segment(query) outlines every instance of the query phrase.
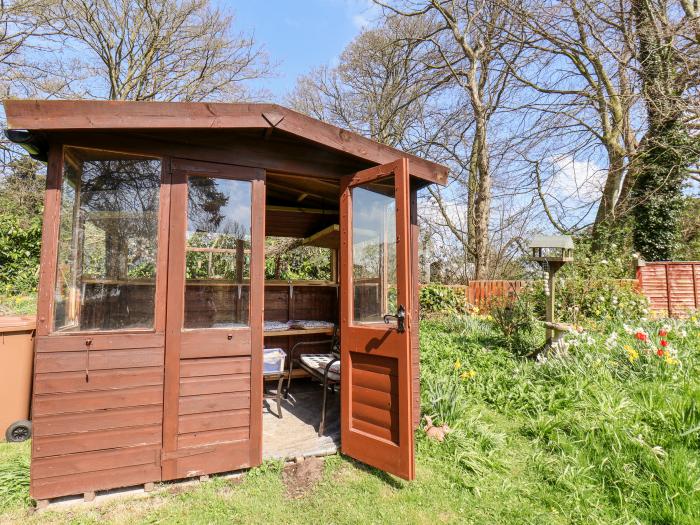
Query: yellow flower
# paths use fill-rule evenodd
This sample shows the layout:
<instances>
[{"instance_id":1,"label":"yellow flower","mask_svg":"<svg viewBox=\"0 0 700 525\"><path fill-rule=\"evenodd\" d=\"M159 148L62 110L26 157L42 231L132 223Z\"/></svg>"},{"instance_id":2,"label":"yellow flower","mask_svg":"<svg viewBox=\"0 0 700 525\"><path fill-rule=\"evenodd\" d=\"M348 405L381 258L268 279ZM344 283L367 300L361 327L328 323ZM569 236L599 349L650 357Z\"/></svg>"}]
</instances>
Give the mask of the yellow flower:
<instances>
[{"instance_id":1,"label":"yellow flower","mask_svg":"<svg viewBox=\"0 0 700 525\"><path fill-rule=\"evenodd\" d=\"M665 359L665 362L669 365L676 365L680 362L678 360L673 358L669 355L667 355Z\"/></svg>"},{"instance_id":2,"label":"yellow flower","mask_svg":"<svg viewBox=\"0 0 700 525\"><path fill-rule=\"evenodd\" d=\"M454 369L456 370L462 367L460 360L456 360L454 364Z\"/></svg>"},{"instance_id":3,"label":"yellow flower","mask_svg":"<svg viewBox=\"0 0 700 525\"><path fill-rule=\"evenodd\" d=\"M476 372L472 369L472 370L462 372L461 376L460 374L461 379L465 380L474 378L476 376Z\"/></svg>"},{"instance_id":4,"label":"yellow flower","mask_svg":"<svg viewBox=\"0 0 700 525\"><path fill-rule=\"evenodd\" d=\"M628 346L627 344L622 347L624 348L628 355L628 360L632 363L639 358L639 355L637 351L629 345Z\"/></svg>"}]
</instances>

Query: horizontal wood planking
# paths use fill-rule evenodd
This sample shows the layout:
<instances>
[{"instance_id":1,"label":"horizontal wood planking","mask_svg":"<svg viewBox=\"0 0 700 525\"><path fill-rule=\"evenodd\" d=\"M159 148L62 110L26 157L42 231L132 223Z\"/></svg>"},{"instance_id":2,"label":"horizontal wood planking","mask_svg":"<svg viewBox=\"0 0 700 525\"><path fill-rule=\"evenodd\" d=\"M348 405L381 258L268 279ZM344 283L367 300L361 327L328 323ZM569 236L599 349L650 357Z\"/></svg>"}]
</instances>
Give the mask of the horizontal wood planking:
<instances>
[{"instance_id":1,"label":"horizontal wood planking","mask_svg":"<svg viewBox=\"0 0 700 525\"><path fill-rule=\"evenodd\" d=\"M398 419L399 415L397 363L396 359L359 353L351 352L352 371L351 375L352 383L351 396L352 428L372 434L398 444L399 432Z\"/></svg>"},{"instance_id":2,"label":"horizontal wood planking","mask_svg":"<svg viewBox=\"0 0 700 525\"><path fill-rule=\"evenodd\" d=\"M143 445L160 445L162 438L161 424L152 424L145 426L83 432L53 436L44 436L34 444L33 458L37 458L82 452L102 450L107 446L116 448Z\"/></svg>"},{"instance_id":3,"label":"horizontal wood planking","mask_svg":"<svg viewBox=\"0 0 700 525\"><path fill-rule=\"evenodd\" d=\"M86 472L77 474L32 480L31 489L31 496L35 499L45 499L86 492L121 487L126 487L160 480L160 464L143 464L138 465L122 467L94 472Z\"/></svg>"},{"instance_id":4,"label":"horizontal wood planking","mask_svg":"<svg viewBox=\"0 0 700 525\"><path fill-rule=\"evenodd\" d=\"M152 405L148 406L110 409L93 412L69 414L59 414L51 416L40 416L33 419L33 435L36 441L43 436L59 435L110 429L133 427L139 425L160 424L162 419L162 405Z\"/></svg>"},{"instance_id":5,"label":"horizontal wood planking","mask_svg":"<svg viewBox=\"0 0 700 525\"><path fill-rule=\"evenodd\" d=\"M250 405L250 391L246 392L240 392L209 394L180 397L179 402L179 415L185 415L227 411L248 408Z\"/></svg>"},{"instance_id":6,"label":"horizontal wood planking","mask_svg":"<svg viewBox=\"0 0 700 525\"><path fill-rule=\"evenodd\" d=\"M64 413L91 412L99 410L150 405L162 405L163 393L162 384L149 386L109 390L63 393L40 394L34 397L33 410L34 417Z\"/></svg>"},{"instance_id":7,"label":"horizontal wood planking","mask_svg":"<svg viewBox=\"0 0 700 525\"><path fill-rule=\"evenodd\" d=\"M162 346L158 348L148 348L109 350L87 351L84 347L81 351L51 352L37 353L35 361L35 374L54 372L84 371L87 367L90 370L106 370L163 366L164 350Z\"/></svg>"},{"instance_id":8,"label":"horizontal wood planking","mask_svg":"<svg viewBox=\"0 0 700 525\"><path fill-rule=\"evenodd\" d=\"M178 435L178 448L185 448L211 444L245 440L250 439L250 434L249 427L245 427L229 428L209 431L205 431L182 434Z\"/></svg>"},{"instance_id":9,"label":"horizontal wood planking","mask_svg":"<svg viewBox=\"0 0 700 525\"><path fill-rule=\"evenodd\" d=\"M250 329L221 330L217 330L195 331L184 331L181 336L181 340L180 355L181 359L213 357L245 356L251 354Z\"/></svg>"},{"instance_id":10,"label":"horizontal wood planking","mask_svg":"<svg viewBox=\"0 0 700 525\"><path fill-rule=\"evenodd\" d=\"M71 476L86 472L93 472L113 469L126 466L156 464L160 464L160 444L154 445L137 446L56 456L35 459L31 466L31 474L33 479L40 479L58 476Z\"/></svg>"},{"instance_id":11,"label":"horizontal wood planking","mask_svg":"<svg viewBox=\"0 0 700 525\"><path fill-rule=\"evenodd\" d=\"M164 343L161 334L123 334L123 338L110 336L44 338L35 359L35 379L32 409L33 413L33 442L31 480L31 492L34 498L45 498L160 480L160 455L162 435L163 370L164 346L152 347L148 345Z\"/></svg>"},{"instance_id":12,"label":"horizontal wood planking","mask_svg":"<svg viewBox=\"0 0 700 525\"><path fill-rule=\"evenodd\" d=\"M214 358L184 359L180 361L180 378L192 377L213 376L229 374L250 374L250 358L246 357L224 358Z\"/></svg>"},{"instance_id":13,"label":"horizontal wood planking","mask_svg":"<svg viewBox=\"0 0 700 525\"><path fill-rule=\"evenodd\" d=\"M89 374L89 382L85 377L85 371L45 373L36 374L34 388L35 394L59 393L68 392L77 392L91 390L104 390L156 385L163 385L163 371L162 367L150 367L135 369L92 370Z\"/></svg>"},{"instance_id":14,"label":"horizontal wood planking","mask_svg":"<svg viewBox=\"0 0 700 525\"><path fill-rule=\"evenodd\" d=\"M389 429L385 427L376 425L364 420L353 417L351 421L352 425L352 429L367 433L373 437L375 436L393 443L397 443L397 432L393 432Z\"/></svg>"},{"instance_id":15,"label":"horizontal wood planking","mask_svg":"<svg viewBox=\"0 0 700 525\"><path fill-rule=\"evenodd\" d=\"M250 444L249 439L230 443L223 443L213 447L203 447L200 454L195 447L186 450L192 455L185 455L175 460L175 478L185 478L217 472L225 472L250 467Z\"/></svg>"},{"instance_id":16,"label":"horizontal wood planking","mask_svg":"<svg viewBox=\"0 0 700 525\"><path fill-rule=\"evenodd\" d=\"M195 414L183 415L179 416L178 425L178 433L181 434L213 430L218 430L230 428L245 427L249 426L250 420L250 409L240 409L220 412L210 412Z\"/></svg>"},{"instance_id":17,"label":"horizontal wood planking","mask_svg":"<svg viewBox=\"0 0 700 525\"><path fill-rule=\"evenodd\" d=\"M164 335L157 333L144 333L140 334L130 333L122 334L116 333L108 334L77 334L73 335L63 334L56 334L37 338L36 352L49 352L76 351L85 350L87 346L86 342L90 342L90 350L110 350L159 347L164 346Z\"/></svg>"},{"instance_id":18,"label":"horizontal wood planking","mask_svg":"<svg viewBox=\"0 0 700 525\"><path fill-rule=\"evenodd\" d=\"M214 394L218 393L250 391L250 374L228 374L226 375L190 377L182 377L180 380L180 396L191 396L205 394Z\"/></svg>"}]
</instances>

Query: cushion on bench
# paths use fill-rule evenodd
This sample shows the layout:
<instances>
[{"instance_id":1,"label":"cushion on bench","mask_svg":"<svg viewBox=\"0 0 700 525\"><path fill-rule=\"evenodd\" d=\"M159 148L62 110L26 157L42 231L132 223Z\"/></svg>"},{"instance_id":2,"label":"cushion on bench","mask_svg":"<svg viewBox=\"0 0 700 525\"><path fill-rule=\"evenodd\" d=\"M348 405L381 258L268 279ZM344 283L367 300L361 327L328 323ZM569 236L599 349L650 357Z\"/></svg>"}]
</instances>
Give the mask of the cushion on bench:
<instances>
[{"instance_id":1,"label":"cushion on bench","mask_svg":"<svg viewBox=\"0 0 700 525\"><path fill-rule=\"evenodd\" d=\"M315 371L321 376L323 376L327 365L333 360L338 359L332 354L302 354L300 357L300 363L306 368ZM331 366L328 372L328 379L335 381L340 381L340 361L336 360Z\"/></svg>"}]
</instances>

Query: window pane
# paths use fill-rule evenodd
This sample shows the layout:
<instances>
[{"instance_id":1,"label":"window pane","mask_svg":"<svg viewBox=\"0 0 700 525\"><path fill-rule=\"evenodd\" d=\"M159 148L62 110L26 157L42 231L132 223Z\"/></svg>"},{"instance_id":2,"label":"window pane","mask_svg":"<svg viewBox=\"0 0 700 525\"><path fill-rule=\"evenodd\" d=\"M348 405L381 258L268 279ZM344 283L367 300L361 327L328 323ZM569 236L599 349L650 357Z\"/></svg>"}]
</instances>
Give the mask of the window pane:
<instances>
[{"instance_id":1,"label":"window pane","mask_svg":"<svg viewBox=\"0 0 700 525\"><path fill-rule=\"evenodd\" d=\"M57 273L54 312L54 330L59 331L73 331L153 328L159 199L161 172L160 160L102 151L68 148L65 153L59 232Z\"/></svg>"},{"instance_id":2,"label":"window pane","mask_svg":"<svg viewBox=\"0 0 700 525\"><path fill-rule=\"evenodd\" d=\"M190 176L188 180L188 205L184 328L224 328L248 325L249 309L252 187L251 182Z\"/></svg>"},{"instance_id":3,"label":"window pane","mask_svg":"<svg viewBox=\"0 0 700 525\"><path fill-rule=\"evenodd\" d=\"M353 320L357 323L383 322L383 316L388 313L394 314L397 308L396 303L396 210L394 192L394 177L389 177L380 181L358 186L352 189L352 250L353 272Z\"/></svg>"}]
</instances>

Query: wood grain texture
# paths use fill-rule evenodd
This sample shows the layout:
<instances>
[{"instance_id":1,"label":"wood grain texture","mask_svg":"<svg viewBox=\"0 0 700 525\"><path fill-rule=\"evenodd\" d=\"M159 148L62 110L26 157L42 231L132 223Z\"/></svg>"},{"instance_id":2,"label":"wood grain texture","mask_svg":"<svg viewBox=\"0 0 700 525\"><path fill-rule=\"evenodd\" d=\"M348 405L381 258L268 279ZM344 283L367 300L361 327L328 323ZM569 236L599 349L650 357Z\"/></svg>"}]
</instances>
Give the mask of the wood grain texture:
<instances>
[{"instance_id":1,"label":"wood grain texture","mask_svg":"<svg viewBox=\"0 0 700 525\"><path fill-rule=\"evenodd\" d=\"M415 246L411 234L411 203L409 186L408 161L403 159L389 165L376 167L356 174L344 180L341 198L340 230L341 290L341 446L344 453L368 464L409 480L415 478L413 434L414 424L413 412L414 400L412 389L414 378L412 369L414 340L412 334L417 319L413 320L415 292L412 287L413 250ZM352 242L353 187L373 181L394 174L396 214L396 253L397 303L403 305L407 312L406 331L401 333L381 323L356 325L352 320L354 297Z\"/></svg>"},{"instance_id":2,"label":"wood grain texture","mask_svg":"<svg viewBox=\"0 0 700 525\"><path fill-rule=\"evenodd\" d=\"M103 450L106 442L109 446L117 448L141 445L156 445L160 447L162 435L161 424L153 424L141 426L83 432L50 436L46 436L38 442L34 448L34 458L39 458L99 450Z\"/></svg>"},{"instance_id":3,"label":"wood grain texture","mask_svg":"<svg viewBox=\"0 0 700 525\"><path fill-rule=\"evenodd\" d=\"M160 479L160 466L156 463L121 467L93 472L84 472L67 476L58 476L33 480L30 491L32 498L39 500L93 491L137 485L158 480Z\"/></svg>"},{"instance_id":4,"label":"wood grain texture","mask_svg":"<svg viewBox=\"0 0 700 525\"><path fill-rule=\"evenodd\" d=\"M41 394L79 392L97 390L108 390L156 385L163 385L163 370L162 366L149 367L134 369L118 369L94 370L90 372L89 381L85 381L85 371L46 373L36 374L34 386L34 394Z\"/></svg>"},{"instance_id":5,"label":"wood grain texture","mask_svg":"<svg viewBox=\"0 0 700 525\"><path fill-rule=\"evenodd\" d=\"M12 129L47 130L83 130L148 129L219 129L253 128L267 129L271 127L264 114L275 114L281 116L276 128L335 151L370 161L377 164L384 164L411 157L412 174L427 181L446 185L448 168L400 151L353 133L274 104L246 104L109 101L62 101L8 100L4 103L8 126Z\"/></svg>"},{"instance_id":6,"label":"wood grain texture","mask_svg":"<svg viewBox=\"0 0 700 525\"><path fill-rule=\"evenodd\" d=\"M61 188L63 173L63 147L60 142L52 141L50 143L43 216L42 229L42 239L40 259L40 270L37 300L37 336L45 336L51 332L53 324L52 318L57 260L58 241L60 221L61 195Z\"/></svg>"}]
</instances>

